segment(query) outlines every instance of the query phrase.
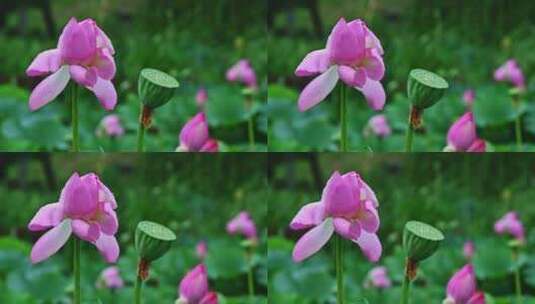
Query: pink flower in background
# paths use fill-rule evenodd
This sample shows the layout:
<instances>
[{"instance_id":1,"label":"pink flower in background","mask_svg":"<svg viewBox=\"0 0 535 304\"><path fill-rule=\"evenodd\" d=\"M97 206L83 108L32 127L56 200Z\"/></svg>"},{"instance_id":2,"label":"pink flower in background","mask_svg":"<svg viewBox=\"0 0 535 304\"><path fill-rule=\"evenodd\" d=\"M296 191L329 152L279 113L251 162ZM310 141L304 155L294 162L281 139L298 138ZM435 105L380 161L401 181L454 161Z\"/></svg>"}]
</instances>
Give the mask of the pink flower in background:
<instances>
[{"instance_id":1,"label":"pink flower in background","mask_svg":"<svg viewBox=\"0 0 535 304\"><path fill-rule=\"evenodd\" d=\"M371 261L375 262L379 260L382 250L382 246L377 234L380 222L378 211L378 201L373 191L360 177L356 172L350 172L343 175L336 171L332 175L323 190L321 201L307 204L301 208L291 222L290 227L295 230L304 229L310 229L297 242L293 251L293 260L299 262L309 257L321 249L335 232L359 245L366 257Z\"/></svg>"},{"instance_id":2,"label":"pink flower in background","mask_svg":"<svg viewBox=\"0 0 535 304\"><path fill-rule=\"evenodd\" d=\"M124 129L121 123L119 116L115 114L111 114L106 116L101 120L100 126L105 132L108 136L113 137L118 137L124 135Z\"/></svg>"},{"instance_id":3,"label":"pink flower in background","mask_svg":"<svg viewBox=\"0 0 535 304\"><path fill-rule=\"evenodd\" d=\"M445 151L462 152L485 152L486 146L484 140L477 138L476 130L476 126L472 112L467 112L456 121L450 128L448 132L447 139L448 145L445 149Z\"/></svg>"},{"instance_id":4,"label":"pink flower in background","mask_svg":"<svg viewBox=\"0 0 535 304\"><path fill-rule=\"evenodd\" d=\"M187 273L181 281L179 285L178 292L179 298L176 303L183 304L217 304L218 302L217 294L209 291L208 278L206 268L203 264L199 264L194 268Z\"/></svg>"},{"instance_id":5,"label":"pink flower in background","mask_svg":"<svg viewBox=\"0 0 535 304\"><path fill-rule=\"evenodd\" d=\"M120 275L119 268L115 266L111 266L102 271L100 275L99 280L97 283L97 287L102 287L101 284L104 283L104 286L111 289L121 288L124 286L124 282Z\"/></svg>"},{"instance_id":6,"label":"pink flower in background","mask_svg":"<svg viewBox=\"0 0 535 304\"><path fill-rule=\"evenodd\" d=\"M31 259L33 263L41 262L56 253L67 241L73 232L76 237L94 244L108 263L112 263L116 261L119 255L119 247L115 235L118 229L118 220L115 211L117 204L112 193L99 179L97 175L90 173L80 177L78 173L74 173L67 182L61 192L59 202L48 204L40 208L27 227L32 231L41 231L49 229L34 245L31 252Z\"/></svg>"},{"instance_id":7,"label":"pink flower in background","mask_svg":"<svg viewBox=\"0 0 535 304\"><path fill-rule=\"evenodd\" d=\"M387 119L385 115L381 114L379 114L374 116L369 120L368 125L369 129L377 136L383 138L388 136L391 135L391 129Z\"/></svg>"},{"instance_id":8,"label":"pink flower in background","mask_svg":"<svg viewBox=\"0 0 535 304\"><path fill-rule=\"evenodd\" d=\"M196 95L195 100L196 98L196 104L201 108L203 108L208 99L208 95L206 90L204 88L200 88L197 92Z\"/></svg>"},{"instance_id":9,"label":"pink flower in background","mask_svg":"<svg viewBox=\"0 0 535 304\"><path fill-rule=\"evenodd\" d=\"M466 264L462 269L455 273L448 283L447 288L447 297L442 304L485 304L485 298L483 293L476 291L477 288L476 283L476 279L472 264Z\"/></svg>"},{"instance_id":10,"label":"pink flower in background","mask_svg":"<svg viewBox=\"0 0 535 304\"><path fill-rule=\"evenodd\" d=\"M463 100L464 102L467 106L471 106L473 103L475 99L475 91L471 89L464 91L463 96Z\"/></svg>"},{"instance_id":11,"label":"pink flower in background","mask_svg":"<svg viewBox=\"0 0 535 304\"><path fill-rule=\"evenodd\" d=\"M231 82L240 82L253 89L257 89L257 80L256 75L248 59L240 59L237 63L227 70L226 75L226 79Z\"/></svg>"},{"instance_id":12,"label":"pink flower in background","mask_svg":"<svg viewBox=\"0 0 535 304\"><path fill-rule=\"evenodd\" d=\"M472 241L468 241L464 243L463 248L463 254L466 259L471 260L475 253L475 246L473 242Z\"/></svg>"},{"instance_id":13,"label":"pink flower in background","mask_svg":"<svg viewBox=\"0 0 535 304\"><path fill-rule=\"evenodd\" d=\"M206 242L202 241L196 245L196 254L198 258L202 260L206 257L207 253L207 247Z\"/></svg>"},{"instance_id":14,"label":"pink flower in background","mask_svg":"<svg viewBox=\"0 0 535 304\"><path fill-rule=\"evenodd\" d=\"M257 233L256 226L254 222L248 212L243 211L233 218L227 223L226 228L227 232L232 235L235 234L242 234L248 239L253 241L257 241Z\"/></svg>"},{"instance_id":15,"label":"pink flower in background","mask_svg":"<svg viewBox=\"0 0 535 304\"><path fill-rule=\"evenodd\" d=\"M388 275L386 267L382 266L372 268L368 274L368 278L366 286L370 285L376 288L387 288L391 287L391 281Z\"/></svg>"},{"instance_id":16,"label":"pink flower in background","mask_svg":"<svg viewBox=\"0 0 535 304\"><path fill-rule=\"evenodd\" d=\"M510 82L516 87L520 89L525 89L525 82L523 73L516 60L514 59L509 59L501 66L494 72L494 79L497 81L505 81Z\"/></svg>"},{"instance_id":17,"label":"pink flower in background","mask_svg":"<svg viewBox=\"0 0 535 304\"><path fill-rule=\"evenodd\" d=\"M117 102L117 94L111 80L115 77L116 68L113 56L115 52L110 40L91 18L78 22L75 18L71 18L60 36L57 48L44 51L37 55L25 72L29 76L40 76L49 75L36 86L32 92L29 101L29 106L32 111L40 108L56 98L65 88L71 78L77 83L92 91L106 110L112 110Z\"/></svg>"},{"instance_id":18,"label":"pink flower in background","mask_svg":"<svg viewBox=\"0 0 535 304\"><path fill-rule=\"evenodd\" d=\"M512 235L516 239L522 242L525 240L524 229L523 225L519 218L517 213L513 211L507 213L495 223L494 228L495 232L499 234L507 234L505 233Z\"/></svg>"},{"instance_id":19,"label":"pink flower in background","mask_svg":"<svg viewBox=\"0 0 535 304\"><path fill-rule=\"evenodd\" d=\"M299 96L298 106L301 111L305 111L313 107L325 99L334 88L340 78L345 84L362 92L369 106L375 110L381 110L384 106L386 97L384 89L380 81L384 76L385 68L382 56L384 52L380 42L373 32L368 28L364 22L358 19L347 23L342 17L333 29L327 41L326 48L309 52L297 68L294 75L302 77L319 75L306 86Z\"/></svg>"},{"instance_id":20,"label":"pink flower in background","mask_svg":"<svg viewBox=\"0 0 535 304\"><path fill-rule=\"evenodd\" d=\"M208 125L204 112L200 112L187 122L180 132L179 139L180 144L176 151L185 152L218 152L218 144L216 140L209 138L209 134Z\"/></svg>"}]
</instances>

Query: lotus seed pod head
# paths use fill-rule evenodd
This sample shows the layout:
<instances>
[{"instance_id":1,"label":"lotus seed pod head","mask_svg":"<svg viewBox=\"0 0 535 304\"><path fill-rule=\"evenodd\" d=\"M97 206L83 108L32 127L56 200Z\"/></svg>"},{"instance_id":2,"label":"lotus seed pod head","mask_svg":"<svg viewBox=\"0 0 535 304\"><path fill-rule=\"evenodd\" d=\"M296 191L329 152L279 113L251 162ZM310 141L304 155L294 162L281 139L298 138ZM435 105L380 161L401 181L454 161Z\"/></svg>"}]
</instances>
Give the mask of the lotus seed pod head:
<instances>
[{"instance_id":1,"label":"lotus seed pod head","mask_svg":"<svg viewBox=\"0 0 535 304\"><path fill-rule=\"evenodd\" d=\"M141 259L151 262L161 257L170 249L171 245L176 239L176 235L171 230L164 226L154 222L146 221L142 221L137 226L135 234L135 247L138 254Z\"/></svg>"},{"instance_id":2,"label":"lotus seed pod head","mask_svg":"<svg viewBox=\"0 0 535 304\"><path fill-rule=\"evenodd\" d=\"M145 68L140 73L138 83L138 94L143 105L149 108L154 109L167 103L173 96L175 91L179 86L179 82L171 76L159 70L149 68Z\"/></svg>"},{"instance_id":3,"label":"lotus seed pod head","mask_svg":"<svg viewBox=\"0 0 535 304\"><path fill-rule=\"evenodd\" d=\"M435 253L444 237L441 231L425 223L416 221L408 221L405 226L403 236L403 245L407 258L416 263L417 263L426 259Z\"/></svg>"},{"instance_id":4,"label":"lotus seed pod head","mask_svg":"<svg viewBox=\"0 0 535 304\"><path fill-rule=\"evenodd\" d=\"M432 106L441 99L449 85L445 79L435 73L421 69L415 69L410 71L407 86L407 93L410 101L415 108L423 110Z\"/></svg>"}]
</instances>

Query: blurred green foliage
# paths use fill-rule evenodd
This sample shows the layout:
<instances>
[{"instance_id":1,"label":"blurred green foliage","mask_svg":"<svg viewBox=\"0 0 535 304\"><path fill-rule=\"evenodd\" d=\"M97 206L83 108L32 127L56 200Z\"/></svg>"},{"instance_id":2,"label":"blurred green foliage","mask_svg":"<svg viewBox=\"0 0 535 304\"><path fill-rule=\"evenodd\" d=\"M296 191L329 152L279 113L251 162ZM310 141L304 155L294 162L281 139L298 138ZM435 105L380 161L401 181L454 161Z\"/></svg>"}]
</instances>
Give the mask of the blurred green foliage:
<instances>
[{"instance_id":1,"label":"blurred green foliage","mask_svg":"<svg viewBox=\"0 0 535 304\"><path fill-rule=\"evenodd\" d=\"M334 246L329 244L311 258L300 263L293 263L291 256L293 245L304 232L289 230L289 223L302 205L320 199L323 184L335 169L344 172L356 170L374 191L380 203L379 212L381 220L379 235L383 245L383 255L377 265L367 261L356 244L345 240L345 278L347 286L347 298L350 302L363 295L372 303L398 303L404 271L404 256L401 246L402 228L408 220L417 220L433 224L445 233L446 239L437 254L422 263L418 278L414 283L412 303L440 303L445 297L445 288L450 277L467 262L462 253L463 243L471 239L475 244L476 252L473 261L479 286L488 296L488 303L514 303L513 271L517 264L521 269L525 303L535 303L535 287L533 279L535 255L535 231L532 224L535 220L535 210L532 206L535 195L535 155L519 154L512 158L510 154L458 155L437 153L413 154L355 154L323 153L317 155L317 172L311 169L311 160L297 153L283 155L275 154L270 156L271 175L269 179L270 191L268 206L268 265L270 298L276 303L335 303L335 291ZM518 264L512 262L507 236L495 235L493 228L494 222L511 210L517 211L526 229L527 246L523 248ZM363 288L368 271L378 265L386 266L394 287L381 291ZM317 186L314 178L319 178L322 184Z\"/></svg>"},{"instance_id":2,"label":"blurred green foliage","mask_svg":"<svg viewBox=\"0 0 535 304\"><path fill-rule=\"evenodd\" d=\"M94 289L99 273L107 266L93 245L84 242L82 250L82 275L83 293L86 300L100 299L103 303L131 303L136 272L137 256L133 247L133 231L140 220L152 220L168 226L177 234L178 240L167 255L152 264L150 278L145 289L147 303L173 302L177 297L177 287L185 272L201 262L195 254L195 245L201 241L207 242L208 254L205 261L209 275L211 288L220 294L220 303L248 303L246 251L241 245L242 237L226 235L225 228L227 221L243 210L249 211L258 228L260 241L252 256L257 303L266 303L267 283L265 231L267 208L267 192L265 174L266 158L265 154L214 154L210 155L192 154L95 154L86 153L76 156L69 154L1 154L0 158L2 183L0 189L4 202L0 206L0 303L66 303L72 291L71 244L67 244L54 256L40 264L31 265L29 259L30 247L42 233L30 233L26 226L37 210L46 203L57 201L62 185L75 170L81 174L95 171L114 194L118 203L119 229L118 238L122 252L118 264L126 286L114 292L106 289ZM44 166L47 158L51 161L51 172L47 172Z\"/></svg>"},{"instance_id":3,"label":"blurred green foliage","mask_svg":"<svg viewBox=\"0 0 535 304\"><path fill-rule=\"evenodd\" d=\"M385 50L386 75L382 82L386 90L387 100L384 111L393 129L393 135L384 140L363 136L363 131L371 117L376 113L367 106L362 95L357 90L348 90L348 115L351 151L402 151L404 134L407 124L409 103L406 97L406 82L409 71L414 68L423 68L434 71L446 78L452 87L441 102L424 114L424 126L415 138L415 151L439 151L446 146L446 136L449 126L467 110L462 101L462 94L465 89L472 88L477 92L474 109L479 135L491 144L489 150L502 151L515 151L513 122L517 115L522 115L524 136L524 151L535 151L535 108L534 97L535 79L532 75L535 69L534 40L535 27L531 15L535 10L535 4L530 1L487 0L483 1L381 0L354 1L342 0L319 0L318 4L323 23L323 35L319 36L314 33L309 14L305 8L295 8L279 13L269 33L269 83L268 96L270 107L268 111L271 127L269 135L270 151L337 151L339 132L338 127L339 115L337 94L335 90L328 98L313 109L303 113L297 112L297 97L300 91L312 79L295 77L293 72L306 54L313 50L324 48L329 32L339 18L344 17L348 20L362 18L379 38ZM493 71L509 58L516 58L526 77L527 91L522 101L524 106L517 112L512 106L508 91L509 85L493 82Z\"/></svg>"},{"instance_id":4,"label":"blurred green foliage","mask_svg":"<svg viewBox=\"0 0 535 304\"><path fill-rule=\"evenodd\" d=\"M83 89L80 98L81 148L86 151L134 151L139 109L139 101L137 97L137 82L139 71L146 66L162 70L177 78L181 85L172 101L156 111L153 125L146 139L147 151L173 151L178 145L178 135L183 125L200 110L195 104L195 94L199 88L204 87L208 93L207 115L212 137L220 140L222 151L266 151L267 120L264 114L266 91L267 40L264 19L266 8L264 1L231 1L227 0L177 1L114 0L86 1L51 0L56 30L60 31L72 15L78 19L93 18L112 40L116 51L117 74L114 81L119 96L116 111L127 131L125 136L117 140L95 137L95 131L100 121L107 113L101 108L93 94ZM5 151L67 150L70 142L70 117L69 106L65 104L63 94L50 104L34 113L30 112L27 105L29 93L39 80L25 76L25 70L36 55L43 50L55 47L59 33L55 38L48 37L40 11L34 8L22 8L28 22L23 22L17 10L10 13L5 27L0 29L0 75L2 112L5 117L0 118L0 148ZM241 58L248 58L256 72L260 86L252 107L247 106L242 95L242 85L226 82L225 71ZM254 119L257 145L252 150L247 144L247 121L251 115ZM49 126L47 132L41 137L43 126Z\"/></svg>"}]
</instances>

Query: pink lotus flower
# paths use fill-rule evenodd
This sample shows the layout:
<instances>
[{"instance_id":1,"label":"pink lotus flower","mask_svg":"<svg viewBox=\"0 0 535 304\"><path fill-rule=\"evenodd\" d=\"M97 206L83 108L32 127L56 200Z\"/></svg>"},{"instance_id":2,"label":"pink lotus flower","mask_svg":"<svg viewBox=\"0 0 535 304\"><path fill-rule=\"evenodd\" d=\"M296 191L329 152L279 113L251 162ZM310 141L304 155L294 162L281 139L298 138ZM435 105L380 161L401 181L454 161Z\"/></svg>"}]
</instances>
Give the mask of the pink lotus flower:
<instances>
[{"instance_id":1,"label":"pink lotus flower","mask_svg":"<svg viewBox=\"0 0 535 304\"><path fill-rule=\"evenodd\" d=\"M385 69L382 57L383 49L380 42L373 32L368 28L364 22L358 19L347 23L342 17L331 32L325 49L315 50L306 55L295 71L296 76L302 77L319 75L306 86L299 97L298 104L300 110L305 111L313 107L326 98L336 85L339 79L349 86L361 91L364 95L370 107L376 110L382 110L386 98L384 88L379 81L384 77Z\"/></svg>"},{"instance_id":2,"label":"pink lotus flower","mask_svg":"<svg viewBox=\"0 0 535 304\"><path fill-rule=\"evenodd\" d=\"M196 254L198 258L202 260L206 257L207 253L207 247L206 242L202 241L196 245Z\"/></svg>"},{"instance_id":3,"label":"pink lotus flower","mask_svg":"<svg viewBox=\"0 0 535 304\"><path fill-rule=\"evenodd\" d=\"M376 136L384 138L385 137L389 136L391 133L391 129L387 119L385 115L381 114L379 114L374 116L370 119L368 123L368 127Z\"/></svg>"},{"instance_id":4,"label":"pink lotus flower","mask_svg":"<svg viewBox=\"0 0 535 304\"><path fill-rule=\"evenodd\" d=\"M382 266L377 266L379 267L375 267L368 273L368 277L367 284L365 284L365 286L369 287L369 285L379 289L392 287L391 286L391 281L388 275L386 267Z\"/></svg>"},{"instance_id":5,"label":"pink lotus flower","mask_svg":"<svg viewBox=\"0 0 535 304\"><path fill-rule=\"evenodd\" d=\"M247 211L242 211L236 216L227 223L226 229L228 233L232 235L236 234L240 234L244 236L248 239L253 241L257 241L257 233L256 226L254 222Z\"/></svg>"},{"instance_id":6,"label":"pink lotus flower","mask_svg":"<svg viewBox=\"0 0 535 304\"><path fill-rule=\"evenodd\" d=\"M485 298L483 293L476 291L477 288L475 275L472 264L466 264L462 269L455 273L448 283L447 288L447 297L442 304L485 304Z\"/></svg>"},{"instance_id":7,"label":"pink lotus flower","mask_svg":"<svg viewBox=\"0 0 535 304\"><path fill-rule=\"evenodd\" d=\"M475 91L471 89L467 90L463 93L463 99L464 103L468 106L471 106L473 103L475 99Z\"/></svg>"},{"instance_id":8,"label":"pink lotus flower","mask_svg":"<svg viewBox=\"0 0 535 304\"><path fill-rule=\"evenodd\" d=\"M484 140L477 138L476 130L476 126L472 112L467 112L456 121L450 128L448 132L447 139L448 145L445 149L445 151L462 152L485 152L486 148L486 145Z\"/></svg>"},{"instance_id":9,"label":"pink lotus flower","mask_svg":"<svg viewBox=\"0 0 535 304\"><path fill-rule=\"evenodd\" d=\"M103 283L105 287L112 289L121 288L124 286L124 282L120 275L118 267L114 266L111 266L102 271L100 275L99 280L97 283L97 287L102 288L102 283Z\"/></svg>"},{"instance_id":10,"label":"pink lotus flower","mask_svg":"<svg viewBox=\"0 0 535 304\"><path fill-rule=\"evenodd\" d=\"M466 259L471 260L475 253L475 246L473 242L472 241L468 241L464 243L463 248L463 254Z\"/></svg>"},{"instance_id":11,"label":"pink lotus flower","mask_svg":"<svg viewBox=\"0 0 535 304\"><path fill-rule=\"evenodd\" d=\"M525 238L524 229L523 225L519 218L517 213L513 211L507 213L495 223L494 228L495 232L499 234L506 234L506 233L511 235L516 239L524 243Z\"/></svg>"},{"instance_id":12,"label":"pink lotus flower","mask_svg":"<svg viewBox=\"0 0 535 304\"><path fill-rule=\"evenodd\" d=\"M516 87L520 89L525 89L525 82L523 73L516 60L512 59L509 59L501 66L494 72L494 79L497 81L505 81L510 82Z\"/></svg>"},{"instance_id":13,"label":"pink lotus flower","mask_svg":"<svg viewBox=\"0 0 535 304\"><path fill-rule=\"evenodd\" d=\"M379 228L380 221L377 209L378 201L373 191L360 177L356 172L350 172L343 175L336 171L332 175L323 190L321 201L307 204L301 208L291 222L290 227L295 230L312 228L299 239L293 250L293 260L299 262L309 257L321 249L327 242L335 231L341 236L358 244L367 258L371 261L375 262L379 260L382 250L382 246L376 234Z\"/></svg>"},{"instance_id":14,"label":"pink lotus flower","mask_svg":"<svg viewBox=\"0 0 535 304\"><path fill-rule=\"evenodd\" d=\"M203 108L208 99L208 95L206 90L203 88L201 88L197 91L196 96L196 104L201 108Z\"/></svg>"},{"instance_id":15,"label":"pink lotus flower","mask_svg":"<svg viewBox=\"0 0 535 304\"><path fill-rule=\"evenodd\" d=\"M208 281L207 273L206 268L203 264L199 264L193 269L187 273L180 283L178 290L179 298L176 303L185 304L217 304L218 302L217 294L213 292L209 292Z\"/></svg>"},{"instance_id":16,"label":"pink lotus flower","mask_svg":"<svg viewBox=\"0 0 535 304\"><path fill-rule=\"evenodd\" d=\"M28 225L30 231L42 231L50 228L34 245L31 252L31 259L33 263L38 263L48 258L57 252L67 241L73 232L76 236L95 245L107 262L112 263L116 261L119 255L119 247L115 235L118 229L118 220L115 211L117 204L112 193L99 179L97 175L90 173L80 177L78 173L74 173L67 182L61 192L59 202L45 205L36 214Z\"/></svg>"},{"instance_id":17,"label":"pink lotus flower","mask_svg":"<svg viewBox=\"0 0 535 304\"><path fill-rule=\"evenodd\" d=\"M202 112L200 112L187 122L180 132L179 139L180 144L176 151L185 152L218 152L218 144L216 140L209 138L209 134L208 125L205 114Z\"/></svg>"},{"instance_id":18,"label":"pink lotus flower","mask_svg":"<svg viewBox=\"0 0 535 304\"><path fill-rule=\"evenodd\" d=\"M119 137L123 135L124 135L124 129L121 123L119 116L115 114L111 114L106 116L101 120L99 130L103 129L108 136L113 137ZM97 130L97 134L99 133Z\"/></svg>"},{"instance_id":19,"label":"pink lotus flower","mask_svg":"<svg viewBox=\"0 0 535 304\"><path fill-rule=\"evenodd\" d=\"M240 82L244 84L248 87L253 89L257 89L257 80L256 75L248 59L240 59L237 63L227 70L226 75L226 79L231 82Z\"/></svg>"},{"instance_id":20,"label":"pink lotus flower","mask_svg":"<svg viewBox=\"0 0 535 304\"><path fill-rule=\"evenodd\" d=\"M57 48L44 51L37 55L26 71L27 76L42 76L50 74L34 88L29 100L29 106L32 111L36 110L53 100L64 90L71 78L79 84L92 91L106 110L112 110L117 102L117 95L111 80L115 77L116 68L113 56L115 52L110 40L92 19L88 19L78 22L75 18L71 18L60 36Z\"/></svg>"}]
</instances>

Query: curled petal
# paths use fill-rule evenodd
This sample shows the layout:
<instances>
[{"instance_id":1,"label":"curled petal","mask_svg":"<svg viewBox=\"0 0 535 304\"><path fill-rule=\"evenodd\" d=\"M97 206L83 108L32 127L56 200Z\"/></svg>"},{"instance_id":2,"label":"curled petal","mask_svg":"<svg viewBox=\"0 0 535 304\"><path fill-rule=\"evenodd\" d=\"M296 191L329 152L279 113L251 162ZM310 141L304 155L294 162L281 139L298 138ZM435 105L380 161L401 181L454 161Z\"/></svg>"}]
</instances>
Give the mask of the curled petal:
<instances>
[{"instance_id":1,"label":"curled petal","mask_svg":"<svg viewBox=\"0 0 535 304\"><path fill-rule=\"evenodd\" d=\"M367 259L373 262L377 262L380 258L382 253L382 246L380 241L377 235L373 233L369 233L363 230L360 235L358 239L352 241L357 243L363 252Z\"/></svg>"},{"instance_id":2,"label":"curled petal","mask_svg":"<svg viewBox=\"0 0 535 304\"><path fill-rule=\"evenodd\" d=\"M358 219L364 230L370 233L375 233L379 229L380 221L378 213L372 201L366 201L363 209L360 213Z\"/></svg>"},{"instance_id":3,"label":"curled petal","mask_svg":"<svg viewBox=\"0 0 535 304\"><path fill-rule=\"evenodd\" d=\"M208 139L204 144L199 151L202 152L218 152L218 149L219 145L216 139Z\"/></svg>"},{"instance_id":4,"label":"curled petal","mask_svg":"<svg viewBox=\"0 0 535 304\"><path fill-rule=\"evenodd\" d=\"M100 236L100 229L97 223L90 223L83 220L79 220L75 219L76 220L72 220L72 229L73 233L83 240L91 242L95 242Z\"/></svg>"},{"instance_id":5,"label":"curled petal","mask_svg":"<svg viewBox=\"0 0 535 304\"><path fill-rule=\"evenodd\" d=\"M358 179L351 175L345 174L347 175L341 176L337 171L332 174L325 187L322 194L322 201L325 205L325 213L330 216L345 217L351 217L360 209L360 200L354 191L359 188L358 181Z\"/></svg>"},{"instance_id":6,"label":"curled petal","mask_svg":"<svg viewBox=\"0 0 535 304\"><path fill-rule=\"evenodd\" d=\"M110 191L108 187L99 180L98 182L99 188L98 198L99 202L109 203L113 209L117 209L117 204L114 196L112 192Z\"/></svg>"},{"instance_id":7,"label":"curled petal","mask_svg":"<svg viewBox=\"0 0 535 304\"><path fill-rule=\"evenodd\" d=\"M357 68L355 69L351 67L347 66L338 66L338 73L341 80L349 86L354 87L356 86L361 87L366 83L367 75L366 77L366 72L365 70L361 68Z\"/></svg>"},{"instance_id":8,"label":"curled petal","mask_svg":"<svg viewBox=\"0 0 535 304\"><path fill-rule=\"evenodd\" d=\"M216 293L214 292L209 292L200 300L199 304L218 304L218 298Z\"/></svg>"},{"instance_id":9,"label":"curled petal","mask_svg":"<svg viewBox=\"0 0 535 304\"><path fill-rule=\"evenodd\" d=\"M377 111L383 109L386 99L386 95L384 89L382 85L379 81L375 81L368 78L365 84L362 88L356 87L355 88L363 93L366 99L369 106L373 109Z\"/></svg>"},{"instance_id":10,"label":"curled petal","mask_svg":"<svg viewBox=\"0 0 535 304\"><path fill-rule=\"evenodd\" d=\"M352 222L349 221L344 218L334 218L333 222L335 231L339 234L345 238L350 240L355 239L357 239L360 235L361 231L361 227L360 223L356 221Z\"/></svg>"},{"instance_id":11,"label":"curled petal","mask_svg":"<svg viewBox=\"0 0 535 304\"><path fill-rule=\"evenodd\" d=\"M328 54L325 48L320 50L313 51L306 55L295 71L295 75L300 77L317 75L323 72L328 69L330 63Z\"/></svg>"},{"instance_id":12,"label":"curled petal","mask_svg":"<svg viewBox=\"0 0 535 304\"><path fill-rule=\"evenodd\" d=\"M81 85L86 86L94 86L97 80L97 74L95 69L93 68L86 69L86 68L79 65L70 65L69 68L70 75L73 79L75 81Z\"/></svg>"},{"instance_id":13,"label":"curled petal","mask_svg":"<svg viewBox=\"0 0 535 304\"><path fill-rule=\"evenodd\" d=\"M310 228L310 227L318 225L323 221L324 217L324 205L320 202L316 202L314 203L310 203L304 206L299 210L297 214L292 220L290 224L290 227L295 230Z\"/></svg>"},{"instance_id":14,"label":"curled petal","mask_svg":"<svg viewBox=\"0 0 535 304\"><path fill-rule=\"evenodd\" d=\"M30 96L29 100L29 104L30 110L34 111L47 104L51 101L55 99L65 88L70 78L68 66L63 66L58 70L54 73L47 77L43 80L35 87Z\"/></svg>"},{"instance_id":15,"label":"curled petal","mask_svg":"<svg viewBox=\"0 0 535 304\"><path fill-rule=\"evenodd\" d=\"M51 203L53 204L48 204L40 208L28 225L28 229L32 231L40 231L58 225L61 221L63 217L63 210L62 206L58 203Z\"/></svg>"},{"instance_id":16,"label":"curled petal","mask_svg":"<svg viewBox=\"0 0 535 304\"><path fill-rule=\"evenodd\" d=\"M94 244L105 259L109 263L114 263L118 260L120 250L116 238L113 236L101 233L99 238Z\"/></svg>"},{"instance_id":17,"label":"curled petal","mask_svg":"<svg viewBox=\"0 0 535 304\"><path fill-rule=\"evenodd\" d=\"M334 231L334 227L332 218L326 218L323 222L306 233L299 239L294 248L293 253L293 260L296 262L300 262L309 257L321 249L327 242L331 236Z\"/></svg>"},{"instance_id":18,"label":"curled petal","mask_svg":"<svg viewBox=\"0 0 535 304\"><path fill-rule=\"evenodd\" d=\"M486 150L486 143L484 140L480 139L476 139L472 144L467 150L467 152L485 152Z\"/></svg>"},{"instance_id":19,"label":"curled petal","mask_svg":"<svg viewBox=\"0 0 535 304\"><path fill-rule=\"evenodd\" d=\"M104 203L104 209L102 213L101 217L99 221L100 229L105 233L109 235L113 235L117 232L119 224L118 221L117 216L111 205L106 203L105 205Z\"/></svg>"},{"instance_id":20,"label":"curled petal","mask_svg":"<svg viewBox=\"0 0 535 304\"><path fill-rule=\"evenodd\" d=\"M117 103L117 94L112 82L110 80L106 80L101 78L97 78L97 81L93 87L88 88L94 93L101 104L106 110L113 110Z\"/></svg>"},{"instance_id":21,"label":"curled petal","mask_svg":"<svg viewBox=\"0 0 535 304\"><path fill-rule=\"evenodd\" d=\"M362 201L372 201L376 209L379 205L379 203L377 198L374 192L368 184L361 179L361 184L362 186L361 191L361 195L360 197Z\"/></svg>"},{"instance_id":22,"label":"curled petal","mask_svg":"<svg viewBox=\"0 0 535 304\"><path fill-rule=\"evenodd\" d=\"M63 189L60 198L60 202L63 206L66 215L72 218L80 218L94 213L97 209L97 202L92 193L90 185L85 181L82 180L76 172L69 179Z\"/></svg>"},{"instance_id":23,"label":"curled petal","mask_svg":"<svg viewBox=\"0 0 535 304\"><path fill-rule=\"evenodd\" d=\"M373 80L378 81L382 79L385 73L385 66L382 58L378 55L373 54L368 56L367 57L364 62L364 69L365 67L367 77Z\"/></svg>"},{"instance_id":24,"label":"curled petal","mask_svg":"<svg viewBox=\"0 0 535 304\"><path fill-rule=\"evenodd\" d=\"M329 69L311 81L304 89L301 93L298 100L298 106L300 111L305 111L313 107L320 102L324 100L327 96L334 88L339 78L336 66L331 66Z\"/></svg>"},{"instance_id":25,"label":"curled petal","mask_svg":"<svg viewBox=\"0 0 535 304\"><path fill-rule=\"evenodd\" d=\"M477 292L468 300L467 304L485 304L485 296L483 292Z\"/></svg>"},{"instance_id":26,"label":"curled petal","mask_svg":"<svg viewBox=\"0 0 535 304\"><path fill-rule=\"evenodd\" d=\"M61 59L60 55L59 50L55 49L50 49L52 50L47 50L40 53L37 56L32 62L28 68L27 67L26 74L29 76L40 76L55 72L60 68L61 63Z\"/></svg>"},{"instance_id":27,"label":"curled petal","mask_svg":"<svg viewBox=\"0 0 535 304\"><path fill-rule=\"evenodd\" d=\"M351 29L342 17L334 27L328 39L327 48L331 61L337 64L343 64L352 65L365 55L365 34L364 29L360 24L355 24Z\"/></svg>"},{"instance_id":28,"label":"curled petal","mask_svg":"<svg viewBox=\"0 0 535 304\"><path fill-rule=\"evenodd\" d=\"M114 59L107 49L102 49L98 51L97 59L95 61L94 65L96 68L99 77L108 80L112 80L115 75L116 71L116 67Z\"/></svg>"},{"instance_id":29,"label":"curled petal","mask_svg":"<svg viewBox=\"0 0 535 304\"><path fill-rule=\"evenodd\" d=\"M31 252L31 260L33 264L38 263L48 258L54 254L66 243L70 236L72 232L71 223L71 219L65 219L59 224L50 230L40 237L34 245Z\"/></svg>"}]
</instances>

